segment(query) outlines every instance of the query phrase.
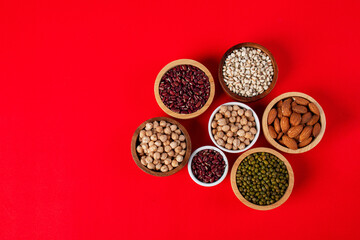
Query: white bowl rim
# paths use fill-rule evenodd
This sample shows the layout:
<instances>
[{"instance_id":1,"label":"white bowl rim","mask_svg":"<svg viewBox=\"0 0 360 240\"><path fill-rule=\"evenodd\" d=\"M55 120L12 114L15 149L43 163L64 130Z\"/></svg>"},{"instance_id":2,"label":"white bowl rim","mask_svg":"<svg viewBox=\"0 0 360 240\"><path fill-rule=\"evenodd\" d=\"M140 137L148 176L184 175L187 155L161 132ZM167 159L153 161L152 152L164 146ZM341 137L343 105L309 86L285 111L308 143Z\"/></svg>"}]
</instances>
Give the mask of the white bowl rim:
<instances>
[{"instance_id":1,"label":"white bowl rim","mask_svg":"<svg viewBox=\"0 0 360 240\"><path fill-rule=\"evenodd\" d=\"M228 160L225 154L219 149L215 147L211 146L207 145L209 146L203 146L195 150L191 155L188 162L188 170L189 174L193 181L202 186L207 187L211 187L220 184L226 177L228 172L229 166ZM220 179L219 178L216 182L210 183L206 183L202 182L195 177L192 171L191 166L193 158L197 153L203 150L207 150L205 149L210 149L214 150L218 152L222 155L223 159L224 160L226 165L224 171L224 172Z\"/></svg>"},{"instance_id":2,"label":"white bowl rim","mask_svg":"<svg viewBox=\"0 0 360 240\"><path fill-rule=\"evenodd\" d=\"M238 153L246 151L252 147L254 145L258 138L260 134L260 122L258 117L256 113L252 108L245 104L240 102L228 102L220 105L214 110L209 119L208 125L208 129L209 135L212 141L215 145L217 147L223 151L230 153ZM211 130L211 123L213 118L220 108L220 107L224 105L237 105L243 108L245 108L251 110L255 119L255 121L257 128L257 132L254 138L248 146L241 150L229 150L219 145L218 145L213 136Z\"/></svg>"}]
</instances>

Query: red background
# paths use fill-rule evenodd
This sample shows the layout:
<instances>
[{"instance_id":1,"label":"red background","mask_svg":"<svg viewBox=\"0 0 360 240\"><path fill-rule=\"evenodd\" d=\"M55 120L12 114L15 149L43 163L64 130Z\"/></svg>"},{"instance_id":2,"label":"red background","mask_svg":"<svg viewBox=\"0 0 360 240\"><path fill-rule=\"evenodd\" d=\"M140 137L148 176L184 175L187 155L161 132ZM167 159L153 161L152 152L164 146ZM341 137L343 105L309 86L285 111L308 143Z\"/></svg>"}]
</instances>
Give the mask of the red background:
<instances>
[{"instance_id":1,"label":"red background","mask_svg":"<svg viewBox=\"0 0 360 240\"><path fill-rule=\"evenodd\" d=\"M0 0L0 239L227 239L231 238L302 239L359 239L359 170L359 105L360 1L208 1L204 2L182 1L36 1ZM210 188L199 187L190 178L185 168L175 175L164 178L154 177L144 173L135 165L130 152L131 137L137 126L149 118L166 115L156 104L152 86L159 70L170 61L181 58L189 58L199 61L209 68L216 81L215 100L207 111L196 119L180 121L190 132L194 149L212 143L207 132L207 122L211 113L218 105L231 100L220 88L217 79L217 70L222 54L233 45L247 41L257 42L268 48L274 55L279 67L279 78L274 90L263 100L250 104L260 117L268 103L279 94L290 91L300 91L313 96L323 107L327 120L327 128L323 140L316 148L306 153L297 155L285 154L295 171L295 186L292 194L286 203L277 209L265 212L255 211L242 204L233 194L228 176L220 185ZM269 146L262 133L254 147ZM227 154L231 165L239 154Z\"/></svg>"}]
</instances>

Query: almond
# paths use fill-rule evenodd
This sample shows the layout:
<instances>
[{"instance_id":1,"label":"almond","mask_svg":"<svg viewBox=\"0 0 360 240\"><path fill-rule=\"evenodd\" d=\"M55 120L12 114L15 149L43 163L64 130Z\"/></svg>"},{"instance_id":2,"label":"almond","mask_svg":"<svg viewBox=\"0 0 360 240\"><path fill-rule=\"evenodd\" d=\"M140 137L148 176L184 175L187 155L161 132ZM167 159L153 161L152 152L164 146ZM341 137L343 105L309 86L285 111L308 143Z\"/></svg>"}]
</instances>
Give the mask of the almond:
<instances>
[{"instance_id":1,"label":"almond","mask_svg":"<svg viewBox=\"0 0 360 240\"><path fill-rule=\"evenodd\" d=\"M298 126L294 126L289 129L287 133L287 135L291 138L293 138L297 136L302 132L303 128L303 126L301 125L296 125Z\"/></svg>"},{"instance_id":2,"label":"almond","mask_svg":"<svg viewBox=\"0 0 360 240\"><path fill-rule=\"evenodd\" d=\"M279 108L281 108L283 103L283 101L281 99L277 104L276 106Z\"/></svg>"},{"instance_id":3,"label":"almond","mask_svg":"<svg viewBox=\"0 0 360 240\"><path fill-rule=\"evenodd\" d=\"M278 135L277 140L281 139L281 137L282 137L284 133L282 132L281 131Z\"/></svg>"},{"instance_id":4,"label":"almond","mask_svg":"<svg viewBox=\"0 0 360 240\"><path fill-rule=\"evenodd\" d=\"M310 137L312 132L313 128L312 126L306 126L301 133L299 138L299 142L301 142L305 140Z\"/></svg>"},{"instance_id":5,"label":"almond","mask_svg":"<svg viewBox=\"0 0 360 240\"><path fill-rule=\"evenodd\" d=\"M281 131L280 122L279 118L276 118L274 121L274 128L277 133L280 133Z\"/></svg>"},{"instance_id":6,"label":"almond","mask_svg":"<svg viewBox=\"0 0 360 240\"><path fill-rule=\"evenodd\" d=\"M308 111L307 107L300 105L296 105L292 107L292 110L297 113L303 114L307 112L308 112Z\"/></svg>"},{"instance_id":7,"label":"almond","mask_svg":"<svg viewBox=\"0 0 360 240\"><path fill-rule=\"evenodd\" d=\"M284 145L291 149L296 150L297 148L297 144L295 140L291 138L286 135L285 134L282 138Z\"/></svg>"},{"instance_id":8,"label":"almond","mask_svg":"<svg viewBox=\"0 0 360 240\"><path fill-rule=\"evenodd\" d=\"M280 125L283 133L286 133L290 127L289 120L289 118L287 117L282 117L280 121Z\"/></svg>"},{"instance_id":9,"label":"almond","mask_svg":"<svg viewBox=\"0 0 360 240\"><path fill-rule=\"evenodd\" d=\"M305 124L310 120L312 116L311 112L306 112L308 113L303 114L301 120L301 124Z\"/></svg>"},{"instance_id":10,"label":"almond","mask_svg":"<svg viewBox=\"0 0 360 240\"><path fill-rule=\"evenodd\" d=\"M275 119L277 115L277 111L274 107L273 109L271 109L268 115L268 125L272 124L272 123Z\"/></svg>"},{"instance_id":11,"label":"almond","mask_svg":"<svg viewBox=\"0 0 360 240\"><path fill-rule=\"evenodd\" d=\"M293 112L290 117L290 123L292 126L296 126L300 124L301 120L301 114L294 112Z\"/></svg>"},{"instance_id":12,"label":"almond","mask_svg":"<svg viewBox=\"0 0 360 240\"><path fill-rule=\"evenodd\" d=\"M321 128L321 127L320 123L316 123L313 128L313 132L312 133L314 137L314 138L318 136L320 132Z\"/></svg>"},{"instance_id":13,"label":"almond","mask_svg":"<svg viewBox=\"0 0 360 240\"><path fill-rule=\"evenodd\" d=\"M278 114L278 118L281 119L283 117L282 112L282 108L280 107L279 106L277 110Z\"/></svg>"},{"instance_id":14,"label":"almond","mask_svg":"<svg viewBox=\"0 0 360 240\"><path fill-rule=\"evenodd\" d=\"M311 126L318 122L319 118L319 115L313 115L309 121L308 120L307 125Z\"/></svg>"},{"instance_id":15,"label":"almond","mask_svg":"<svg viewBox=\"0 0 360 240\"><path fill-rule=\"evenodd\" d=\"M291 113L292 113L291 110L291 103L290 101L286 101L289 99L286 100L284 101L281 108L282 110L282 115L286 117L290 117Z\"/></svg>"},{"instance_id":16,"label":"almond","mask_svg":"<svg viewBox=\"0 0 360 240\"><path fill-rule=\"evenodd\" d=\"M297 104L307 106L309 103L309 101L301 97L293 97L294 100Z\"/></svg>"},{"instance_id":17,"label":"almond","mask_svg":"<svg viewBox=\"0 0 360 240\"><path fill-rule=\"evenodd\" d=\"M308 106L311 112L312 112L317 115L321 115L320 114L318 107L314 104L316 103L309 103Z\"/></svg>"},{"instance_id":18,"label":"almond","mask_svg":"<svg viewBox=\"0 0 360 240\"><path fill-rule=\"evenodd\" d=\"M277 134L273 126L271 124L269 127L269 133L272 138L276 138L277 136Z\"/></svg>"},{"instance_id":19,"label":"almond","mask_svg":"<svg viewBox=\"0 0 360 240\"><path fill-rule=\"evenodd\" d=\"M305 140L299 143L298 147L301 147L299 148L306 146L312 141L312 137L310 137Z\"/></svg>"},{"instance_id":20,"label":"almond","mask_svg":"<svg viewBox=\"0 0 360 240\"><path fill-rule=\"evenodd\" d=\"M278 141L281 145L285 146L284 141L281 139L278 140Z\"/></svg>"},{"instance_id":21,"label":"almond","mask_svg":"<svg viewBox=\"0 0 360 240\"><path fill-rule=\"evenodd\" d=\"M291 105L291 107L297 106L297 103L296 102L292 102Z\"/></svg>"}]
</instances>

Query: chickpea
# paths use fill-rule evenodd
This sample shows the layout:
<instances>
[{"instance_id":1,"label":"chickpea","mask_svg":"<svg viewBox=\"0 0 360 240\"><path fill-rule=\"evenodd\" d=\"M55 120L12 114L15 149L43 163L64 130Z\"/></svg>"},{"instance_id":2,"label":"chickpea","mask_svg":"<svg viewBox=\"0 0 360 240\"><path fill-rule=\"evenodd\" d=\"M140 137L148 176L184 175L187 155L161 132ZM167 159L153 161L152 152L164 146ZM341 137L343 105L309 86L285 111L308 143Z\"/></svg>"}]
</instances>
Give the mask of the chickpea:
<instances>
[{"instance_id":1,"label":"chickpea","mask_svg":"<svg viewBox=\"0 0 360 240\"><path fill-rule=\"evenodd\" d=\"M235 117L239 114L236 113L238 112L233 110L231 113L232 118L233 117Z\"/></svg>"},{"instance_id":2,"label":"chickpea","mask_svg":"<svg viewBox=\"0 0 360 240\"><path fill-rule=\"evenodd\" d=\"M140 158L142 159L140 160L142 165L146 166L147 164L144 158Z\"/></svg>"},{"instance_id":3,"label":"chickpea","mask_svg":"<svg viewBox=\"0 0 360 240\"><path fill-rule=\"evenodd\" d=\"M170 141L168 140L167 140L162 144L165 146L169 146L170 145Z\"/></svg>"},{"instance_id":4,"label":"chickpea","mask_svg":"<svg viewBox=\"0 0 360 240\"><path fill-rule=\"evenodd\" d=\"M153 124L151 123L147 123L145 126L145 130L151 130L153 128Z\"/></svg>"},{"instance_id":5,"label":"chickpea","mask_svg":"<svg viewBox=\"0 0 360 240\"><path fill-rule=\"evenodd\" d=\"M223 118L222 114L221 113L217 113L216 115L215 113L215 120L219 120Z\"/></svg>"},{"instance_id":6,"label":"chickpea","mask_svg":"<svg viewBox=\"0 0 360 240\"><path fill-rule=\"evenodd\" d=\"M177 128L177 126L175 125L171 125L170 128L171 131L175 131Z\"/></svg>"},{"instance_id":7,"label":"chickpea","mask_svg":"<svg viewBox=\"0 0 360 240\"><path fill-rule=\"evenodd\" d=\"M177 147L178 145L178 143L174 141L170 143L170 147L173 149Z\"/></svg>"},{"instance_id":8,"label":"chickpea","mask_svg":"<svg viewBox=\"0 0 360 240\"><path fill-rule=\"evenodd\" d=\"M148 149L148 145L146 143L142 143L141 146L142 147L144 151Z\"/></svg>"},{"instance_id":9,"label":"chickpea","mask_svg":"<svg viewBox=\"0 0 360 240\"><path fill-rule=\"evenodd\" d=\"M252 127L251 129L250 127L250 132L255 135L257 132L256 128Z\"/></svg>"},{"instance_id":10,"label":"chickpea","mask_svg":"<svg viewBox=\"0 0 360 240\"><path fill-rule=\"evenodd\" d=\"M179 138L180 141L185 141L185 136L184 135L180 135Z\"/></svg>"},{"instance_id":11,"label":"chickpea","mask_svg":"<svg viewBox=\"0 0 360 240\"><path fill-rule=\"evenodd\" d=\"M233 137L234 133L232 131L228 131L226 135L226 136L231 137Z\"/></svg>"},{"instance_id":12,"label":"chickpea","mask_svg":"<svg viewBox=\"0 0 360 240\"><path fill-rule=\"evenodd\" d=\"M232 123L236 122L236 117L233 116L229 118L229 121Z\"/></svg>"},{"instance_id":13,"label":"chickpea","mask_svg":"<svg viewBox=\"0 0 360 240\"><path fill-rule=\"evenodd\" d=\"M165 165L163 165L160 169L161 172L167 172L168 171L168 167Z\"/></svg>"},{"instance_id":14,"label":"chickpea","mask_svg":"<svg viewBox=\"0 0 360 240\"><path fill-rule=\"evenodd\" d=\"M159 163L155 166L156 170L160 170L162 166L162 165L163 164Z\"/></svg>"},{"instance_id":15,"label":"chickpea","mask_svg":"<svg viewBox=\"0 0 360 240\"><path fill-rule=\"evenodd\" d=\"M239 149L244 149L245 148L245 144L243 143L242 142L239 146Z\"/></svg>"},{"instance_id":16,"label":"chickpea","mask_svg":"<svg viewBox=\"0 0 360 240\"><path fill-rule=\"evenodd\" d=\"M174 168L179 166L179 165L178 161L174 160L171 162L171 164Z\"/></svg>"},{"instance_id":17,"label":"chickpea","mask_svg":"<svg viewBox=\"0 0 360 240\"><path fill-rule=\"evenodd\" d=\"M166 127L164 130L164 133L168 135L172 134L171 133L170 127Z\"/></svg>"},{"instance_id":18,"label":"chickpea","mask_svg":"<svg viewBox=\"0 0 360 240\"><path fill-rule=\"evenodd\" d=\"M161 135L159 139L160 139L161 142L165 142L167 140L167 136L165 135Z\"/></svg>"},{"instance_id":19,"label":"chickpea","mask_svg":"<svg viewBox=\"0 0 360 240\"><path fill-rule=\"evenodd\" d=\"M241 119L241 117L239 116L237 116L236 121L238 123L240 123Z\"/></svg>"},{"instance_id":20,"label":"chickpea","mask_svg":"<svg viewBox=\"0 0 360 240\"><path fill-rule=\"evenodd\" d=\"M217 142L218 139L221 139L217 136L219 135L215 135L214 138Z\"/></svg>"},{"instance_id":21,"label":"chickpea","mask_svg":"<svg viewBox=\"0 0 360 240\"><path fill-rule=\"evenodd\" d=\"M153 158L154 154L154 152L150 152L150 151L149 149L148 156L149 156Z\"/></svg>"},{"instance_id":22,"label":"chickpea","mask_svg":"<svg viewBox=\"0 0 360 240\"><path fill-rule=\"evenodd\" d=\"M159 125L162 127L166 127L166 121L162 120L162 122L161 120Z\"/></svg>"},{"instance_id":23,"label":"chickpea","mask_svg":"<svg viewBox=\"0 0 360 240\"><path fill-rule=\"evenodd\" d=\"M222 126L219 126L215 129L218 131L222 131Z\"/></svg>"},{"instance_id":24,"label":"chickpea","mask_svg":"<svg viewBox=\"0 0 360 240\"><path fill-rule=\"evenodd\" d=\"M242 143L243 142L246 140L245 137L239 137L239 139Z\"/></svg>"},{"instance_id":25,"label":"chickpea","mask_svg":"<svg viewBox=\"0 0 360 240\"><path fill-rule=\"evenodd\" d=\"M179 135L175 133L173 133L172 132L171 137L173 140L178 140L179 139Z\"/></svg>"},{"instance_id":26,"label":"chickpea","mask_svg":"<svg viewBox=\"0 0 360 240\"><path fill-rule=\"evenodd\" d=\"M220 137L218 138L223 138L224 136L224 132L220 131L218 132L217 132L216 136Z\"/></svg>"},{"instance_id":27,"label":"chickpea","mask_svg":"<svg viewBox=\"0 0 360 240\"><path fill-rule=\"evenodd\" d=\"M239 109L238 111L238 115L241 116L244 114L244 110L243 109Z\"/></svg>"},{"instance_id":28,"label":"chickpea","mask_svg":"<svg viewBox=\"0 0 360 240\"><path fill-rule=\"evenodd\" d=\"M152 163L153 161L152 157L148 156L145 158L146 163Z\"/></svg>"},{"instance_id":29,"label":"chickpea","mask_svg":"<svg viewBox=\"0 0 360 240\"><path fill-rule=\"evenodd\" d=\"M165 146L165 148L164 149L166 153L170 152L172 148L169 146Z\"/></svg>"},{"instance_id":30,"label":"chickpea","mask_svg":"<svg viewBox=\"0 0 360 240\"><path fill-rule=\"evenodd\" d=\"M238 139L234 139L233 144L236 148L238 148L240 144L240 140Z\"/></svg>"},{"instance_id":31,"label":"chickpea","mask_svg":"<svg viewBox=\"0 0 360 240\"><path fill-rule=\"evenodd\" d=\"M222 127L222 131L226 132L230 130L230 126L229 125L225 125Z\"/></svg>"},{"instance_id":32,"label":"chickpea","mask_svg":"<svg viewBox=\"0 0 360 240\"><path fill-rule=\"evenodd\" d=\"M162 153L161 156L162 157L159 159L164 160L167 158L167 155L168 157L167 153Z\"/></svg>"},{"instance_id":33,"label":"chickpea","mask_svg":"<svg viewBox=\"0 0 360 240\"><path fill-rule=\"evenodd\" d=\"M228 136L227 138L226 134L222 139L225 141L227 141Z\"/></svg>"},{"instance_id":34,"label":"chickpea","mask_svg":"<svg viewBox=\"0 0 360 240\"><path fill-rule=\"evenodd\" d=\"M250 131L250 127L246 125L244 127L243 125L243 130L246 132Z\"/></svg>"},{"instance_id":35,"label":"chickpea","mask_svg":"<svg viewBox=\"0 0 360 240\"><path fill-rule=\"evenodd\" d=\"M169 127L170 129L171 123L166 123L166 127Z\"/></svg>"},{"instance_id":36,"label":"chickpea","mask_svg":"<svg viewBox=\"0 0 360 240\"><path fill-rule=\"evenodd\" d=\"M179 154L179 155L184 156L186 154L186 150L182 150Z\"/></svg>"},{"instance_id":37,"label":"chickpea","mask_svg":"<svg viewBox=\"0 0 360 240\"><path fill-rule=\"evenodd\" d=\"M227 108L228 111L232 111L233 109L234 108L230 105L228 105Z\"/></svg>"},{"instance_id":38,"label":"chickpea","mask_svg":"<svg viewBox=\"0 0 360 240\"><path fill-rule=\"evenodd\" d=\"M244 117L242 117L241 122L240 120L241 125L246 125L247 123L247 119Z\"/></svg>"},{"instance_id":39,"label":"chickpea","mask_svg":"<svg viewBox=\"0 0 360 240\"><path fill-rule=\"evenodd\" d=\"M164 160L164 162L167 166L168 165L171 163L171 159L169 158L168 158Z\"/></svg>"},{"instance_id":40,"label":"chickpea","mask_svg":"<svg viewBox=\"0 0 360 240\"><path fill-rule=\"evenodd\" d=\"M178 162L182 162L183 160L183 156L181 155L177 155L176 158L177 163Z\"/></svg>"},{"instance_id":41,"label":"chickpea","mask_svg":"<svg viewBox=\"0 0 360 240\"><path fill-rule=\"evenodd\" d=\"M161 146L157 148L157 152L162 153L164 152L164 148Z\"/></svg>"},{"instance_id":42,"label":"chickpea","mask_svg":"<svg viewBox=\"0 0 360 240\"><path fill-rule=\"evenodd\" d=\"M175 154L176 153L172 150L168 152L168 156L173 157Z\"/></svg>"},{"instance_id":43,"label":"chickpea","mask_svg":"<svg viewBox=\"0 0 360 240\"><path fill-rule=\"evenodd\" d=\"M218 145L223 146L225 145L225 143L223 139L218 139L217 142Z\"/></svg>"},{"instance_id":44,"label":"chickpea","mask_svg":"<svg viewBox=\"0 0 360 240\"><path fill-rule=\"evenodd\" d=\"M230 118L231 116L231 112L230 111L226 111L224 115L226 118Z\"/></svg>"},{"instance_id":45,"label":"chickpea","mask_svg":"<svg viewBox=\"0 0 360 240\"><path fill-rule=\"evenodd\" d=\"M225 148L231 150L232 149L232 145L228 143L225 145Z\"/></svg>"},{"instance_id":46,"label":"chickpea","mask_svg":"<svg viewBox=\"0 0 360 240\"><path fill-rule=\"evenodd\" d=\"M251 142L255 137L255 135L252 135L249 139Z\"/></svg>"},{"instance_id":47,"label":"chickpea","mask_svg":"<svg viewBox=\"0 0 360 240\"><path fill-rule=\"evenodd\" d=\"M179 135L183 133L180 131L182 130L178 129L174 131L176 132L175 133Z\"/></svg>"},{"instance_id":48,"label":"chickpea","mask_svg":"<svg viewBox=\"0 0 360 240\"><path fill-rule=\"evenodd\" d=\"M137 149L136 147L137 152L141 154L142 153L144 153L144 149L139 145L138 147L137 145Z\"/></svg>"},{"instance_id":49,"label":"chickpea","mask_svg":"<svg viewBox=\"0 0 360 240\"><path fill-rule=\"evenodd\" d=\"M151 170L155 168L155 165L152 163L148 163L147 166L147 168Z\"/></svg>"},{"instance_id":50,"label":"chickpea","mask_svg":"<svg viewBox=\"0 0 360 240\"><path fill-rule=\"evenodd\" d=\"M233 111L237 111L241 108L237 105L234 105L233 107Z\"/></svg>"},{"instance_id":51,"label":"chickpea","mask_svg":"<svg viewBox=\"0 0 360 240\"><path fill-rule=\"evenodd\" d=\"M216 128L217 126L217 122L216 121L212 121L211 126L212 128Z\"/></svg>"},{"instance_id":52,"label":"chickpea","mask_svg":"<svg viewBox=\"0 0 360 240\"><path fill-rule=\"evenodd\" d=\"M164 127L159 126L157 127L156 128L156 132L161 133L164 131L163 128Z\"/></svg>"},{"instance_id":53,"label":"chickpea","mask_svg":"<svg viewBox=\"0 0 360 240\"><path fill-rule=\"evenodd\" d=\"M253 115L251 110L249 109L245 112L245 116L249 118L250 117Z\"/></svg>"},{"instance_id":54,"label":"chickpea","mask_svg":"<svg viewBox=\"0 0 360 240\"><path fill-rule=\"evenodd\" d=\"M237 131L237 135L240 137L245 136L245 131L242 129L241 129Z\"/></svg>"},{"instance_id":55,"label":"chickpea","mask_svg":"<svg viewBox=\"0 0 360 240\"><path fill-rule=\"evenodd\" d=\"M230 132L236 133L237 132L239 128L235 125L236 126L232 126L230 130L232 131Z\"/></svg>"},{"instance_id":56,"label":"chickpea","mask_svg":"<svg viewBox=\"0 0 360 240\"><path fill-rule=\"evenodd\" d=\"M152 141L156 141L157 140L157 136L155 134L150 137L150 138Z\"/></svg>"},{"instance_id":57,"label":"chickpea","mask_svg":"<svg viewBox=\"0 0 360 240\"><path fill-rule=\"evenodd\" d=\"M227 140L227 143L232 144L233 144L234 138L233 137L229 137Z\"/></svg>"},{"instance_id":58,"label":"chickpea","mask_svg":"<svg viewBox=\"0 0 360 240\"><path fill-rule=\"evenodd\" d=\"M173 168L171 164L167 165L167 166L170 172Z\"/></svg>"},{"instance_id":59,"label":"chickpea","mask_svg":"<svg viewBox=\"0 0 360 240\"><path fill-rule=\"evenodd\" d=\"M154 129L155 128L159 126L159 122L158 121L154 121L153 124Z\"/></svg>"},{"instance_id":60,"label":"chickpea","mask_svg":"<svg viewBox=\"0 0 360 240\"><path fill-rule=\"evenodd\" d=\"M145 137L146 131L145 130L141 130L139 133L139 135L140 139L144 137Z\"/></svg>"},{"instance_id":61,"label":"chickpea","mask_svg":"<svg viewBox=\"0 0 360 240\"><path fill-rule=\"evenodd\" d=\"M212 129L212 135L214 135L218 132L217 131L216 129Z\"/></svg>"},{"instance_id":62,"label":"chickpea","mask_svg":"<svg viewBox=\"0 0 360 240\"><path fill-rule=\"evenodd\" d=\"M153 161L154 166L155 165L156 165L160 163L160 160L156 159Z\"/></svg>"},{"instance_id":63,"label":"chickpea","mask_svg":"<svg viewBox=\"0 0 360 240\"><path fill-rule=\"evenodd\" d=\"M249 145L250 144L250 140L248 139L247 139L244 141L245 145Z\"/></svg>"},{"instance_id":64,"label":"chickpea","mask_svg":"<svg viewBox=\"0 0 360 240\"><path fill-rule=\"evenodd\" d=\"M219 126L223 126L227 124L226 120L227 119L223 118L218 120L218 124Z\"/></svg>"},{"instance_id":65,"label":"chickpea","mask_svg":"<svg viewBox=\"0 0 360 240\"><path fill-rule=\"evenodd\" d=\"M143 143L149 143L150 142L150 138L148 137L144 137L142 140Z\"/></svg>"},{"instance_id":66,"label":"chickpea","mask_svg":"<svg viewBox=\"0 0 360 240\"><path fill-rule=\"evenodd\" d=\"M180 146L179 146L175 148L175 153L180 153L181 152L183 148Z\"/></svg>"},{"instance_id":67,"label":"chickpea","mask_svg":"<svg viewBox=\"0 0 360 240\"><path fill-rule=\"evenodd\" d=\"M228 106L222 105L219 110L220 113L224 113L228 110L227 107Z\"/></svg>"},{"instance_id":68,"label":"chickpea","mask_svg":"<svg viewBox=\"0 0 360 240\"><path fill-rule=\"evenodd\" d=\"M254 122L255 121L255 117L253 116L249 117L248 118L249 121Z\"/></svg>"},{"instance_id":69,"label":"chickpea","mask_svg":"<svg viewBox=\"0 0 360 240\"><path fill-rule=\"evenodd\" d=\"M153 134L152 131L148 130L147 132L146 130L146 136L149 137Z\"/></svg>"},{"instance_id":70,"label":"chickpea","mask_svg":"<svg viewBox=\"0 0 360 240\"><path fill-rule=\"evenodd\" d=\"M252 137L252 133L250 132L246 132L245 137L246 138L248 139ZM245 139L245 141L246 141L246 140Z\"/></svg>"},{"instance_id":71,"label":"chickpea","mask_svg":"<svg viewBox=\"0 0 360 240\"><path fill-rule=\"evenodd\" d=\"M157 153L154 153L154 159L158 160L159 158L160 160L161 154L159 152L155 152Z\"/></svg>"}]
</instances>

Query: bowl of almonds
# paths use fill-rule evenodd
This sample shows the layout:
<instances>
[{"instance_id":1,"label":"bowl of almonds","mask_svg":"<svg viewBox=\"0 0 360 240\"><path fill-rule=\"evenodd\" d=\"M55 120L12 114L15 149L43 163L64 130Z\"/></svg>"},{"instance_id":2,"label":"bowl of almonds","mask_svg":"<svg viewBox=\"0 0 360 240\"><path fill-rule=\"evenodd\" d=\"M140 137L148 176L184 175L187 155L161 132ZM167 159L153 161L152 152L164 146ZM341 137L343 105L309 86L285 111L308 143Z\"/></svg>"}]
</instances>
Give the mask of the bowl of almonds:
<instances>
[{"instance_id":1,"label":"bowl of almonds","mask_svg":"<svg viewBox=\"0 0 360 240\"><path fill-rule=\"evenodd\" d=\"M169 176L181 170L187 163L191 153L191 142L190 137L187 131L180 123L173 119L165 117L155 117L143 122L136 130L132 138L131 147L132 156L137 166L147 173L156 176Z\"/></svg>"},{"instance_id":2,"label":"bowl of almonds","mask_svg":"<svg viewBox=\"0 0 360 240\"><path fill-rule=\"evenodd\" d=\"M260 99L266 96L274 87L276 83L278 75L278 66L271 52L263 46L256 43L247 42L235 45L226 51L221 60L218 72L219 81L222 88L229 96L238 101L243 102L252 102Z\"/></svg>"},{"instance_id":3,"label":"bowl of almonds","mask_svg":"<svg viewBox=\"0 0 360 240\"><path fill-rule=\"evenodd\" d=\"M216 108L210 117L208 125L208 129L210 137L214 144L223 151L231 153L239 153L247 150L252 147L259 137L260 131L260 122L255 112L250 107L245 104L237 102L228 102Z\"/></svg>"},{"instance_id":4,"label":"bowl of almonds","mask_svg":"<svg viewBox=\"0 0 360 240\"><path fill-rule=\"evenodd\" d=\"M171 62L161 69L157 76L154 86L154 92L157 103L163 111L173 117L181 119L190 119L198 116L204 112L212 103L215 93L215 85L214 80L209 70L202 64L194 60L188 59L180 59Z\"/></svg>"},{"instance_id":5,"label":"bowl of almonds","mask_svg":"<svg viewBox=\"0 0 360 240\"><path fill-rule=\"evenodd\" d=\"M316 100L306 94L297 92L288 92L277 97L270 102L264 112L262 120L262 124L265 137L270 144L281 151L289 153L302 153L310 150L316 146L321 140L324 134L326 127L326 118L323 110Z\"/></svg>"}]
</instances>

